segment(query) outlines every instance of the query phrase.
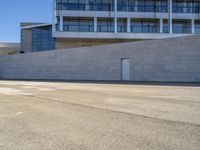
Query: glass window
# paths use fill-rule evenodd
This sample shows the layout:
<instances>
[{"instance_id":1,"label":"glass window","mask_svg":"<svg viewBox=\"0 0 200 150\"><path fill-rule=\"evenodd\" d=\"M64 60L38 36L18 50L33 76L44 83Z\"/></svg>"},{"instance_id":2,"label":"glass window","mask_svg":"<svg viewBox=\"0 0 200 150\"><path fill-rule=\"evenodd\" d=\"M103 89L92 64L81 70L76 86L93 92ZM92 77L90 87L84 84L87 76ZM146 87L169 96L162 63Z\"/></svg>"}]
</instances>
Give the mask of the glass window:
<instances>
[{"instance_id":1,"label":"glass window","mask_svg":"<svg viewBox=\"0 0 200 150\"><path fill-rule=\"evenodd\" d=\"M32 51L41 51L55 49L55 41L52 37L52 29L49 25L49 27L43 27L33 28L32 31Z\"/></svg>"},{"instance_id":2,"label":"glass window","mask_svg":"<svg viewBox=\"0 0 200 150\"><path fill-rule=\"evenodd\" d=\"M195 24L195 33L200 34L200 20L198 21L196 21Z\"/></svg>"},{"instance_id":3,"label":"glass window","mask_svg":"<svg viewBox=\"0 0 200 150\"><path fill-rule=\"evenodd\" d=\"M100 32L114 32L114 19L113 19L102 18L98 19L97 31Z\"/></svg>"},{"instance_id":4,"label":"glass window","mask_svg":"<svg viewBox=\"0 0 200 150\"><path fill-rule=\"evenodd\" d=\"M131 32L138 33L158 33L159 31L159 22L158 20L144 19L140 19L136 20L133 20L131 23Z\"/></svg>"},{"instance_id":5,"label":"glass window","mask_svg":"<svg viewBox=\"0 0 200 150\"><path fill-rule=\"evenodd\" d=\"M118 29L117 28L118 32L127 32L127 20L125 19L118 19L118 25L117 27Z\"/></svg>"},{"instance_id":6,"label":"glass window","mask_svg":"<svg viewBox=\"0 0 200 150\"><path fill-rule=\"evenodd\" d=\"M64 18L64 31L75 32L93 32L94 30L94 23L92 18Z\"/></svg>"},{"instance_id":7,"label":"glass window","mask_svg":"<svg viewBox=\"0 0 200 150\"><path fill-rule=\"evenodd\" d=\"M191 25L189 21L186 21L182 20L184 21L180 20L181 21L176 20L178 21L173 21L173 33L191 33Z\"/></svg>"},{"instance_id":8,"label":"glass window","mask_svg":"<svg viewBox=\"0 0 200 150\"><path fill-rule=\"evenodd\" d=\"M75 10L92 11L96 10L97 11L114 11L114 0L65 0L57 0L57 10ZM122 11L127 12L125 11L134 12L158 12L167 13L168 7L168 0L118 0L118 11ZM200 13L200 1L196 0L173 0L173 12L178 13Z\"/></svg>"}]
</instances>

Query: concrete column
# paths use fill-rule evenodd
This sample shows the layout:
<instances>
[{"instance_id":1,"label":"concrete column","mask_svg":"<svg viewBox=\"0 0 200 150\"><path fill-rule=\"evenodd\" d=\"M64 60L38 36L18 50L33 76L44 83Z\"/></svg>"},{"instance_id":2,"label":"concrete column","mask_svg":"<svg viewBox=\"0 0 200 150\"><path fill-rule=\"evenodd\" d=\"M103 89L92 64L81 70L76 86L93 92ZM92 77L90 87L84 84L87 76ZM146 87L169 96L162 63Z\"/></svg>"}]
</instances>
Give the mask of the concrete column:
<instances>
[{"instance_id":1,"label":"concrete column","mask_svg":"<svg viewBox=\"0 0 200 150\"><path fill-rule=\"evenodd\" d=\"M117 29L117 18L115 18L114 21L114 32L117 33L118 32Z\"/></svg>"},{"instance_id":2,"label":"concrete column","mask_svg":"<svg viewBox=\"0 0 200 150\"><path fill-rule=\"evenodd\" d=\"M63 31L63 16L60 16L60 31Z\"/></svg>"},{"instance_id":3,"label":"concrete column","mask_svg":"<svg viewBox=\"0 0 200 150\"><path fill-rule=\"evenodd\" d=\"M117 33L117 0L114 0L114 32Z\"/></svg>"},{"instance_id":4,"label":"concrete column","mask_svg":"<svg viewBox=\"0 0 200 150\"><path fill-rule=\"evenodd\" d=\"M160 33L163 33L163 18L160 18Z\"/></svg>"},{"instance_id":5,"label":"concrete column","mask_svg":"<svg viewBox=\"0 0 200 150\"><path fill-rule=\"evenodd\" d=\"M56 1L53 1L53 11L52 9L53 13L53 19L52 17L53 21L52 30L54 33L56 30L56 25L58 20L57 19L56 10L57 12L57 5Z\"/></svg>"},{"instance_id":6,"label":"concrete column","mask_svg":"<svg viewBox=\"0 0 200 150\"><path fill-rule=\"evenodd\" d=\"M56 30L57 18L58 17L53 17L53 21L52 30L54 33Z\"/></svg>"},{"instance_id":7,"label":"concrete column","mask_svg":"<svg viewBox=\"0 0 200 150\"><path fill-rule=\"evenodd\" d=\"M129 18L127 18L127 32L130 33L131 31L131 19Z\"/></svg>"},{"instance_id":8,"label":"concrete column","mask_svg":"<svg viewBox=\"0 0 200 150\"><path fill-rule=\"evenodd\" d=\"M195 34L195 20L193 18L191 21L191 33L194 34Z\"/></svg>"},{"instance_id":9,"label":"concrete column","mask_svg":"<svg viewBox=\"0 0 200 150\"><path fill-rule=\"evenodd\" d=\"M173 11L172 0L168 0L168 25L169 33L172 34L173 32L173 16L172 18L173 14Z\"/></svg>"},{"instance_id":10,"label":"concrete column","mask_svg":"<svg viewBox=\"0 0 200 150\"><path fill-rule=\"evenodd\" d=\"M95 15L94 20L94 32L97 32L97 17Z\"/></svg>"}]
</instances>

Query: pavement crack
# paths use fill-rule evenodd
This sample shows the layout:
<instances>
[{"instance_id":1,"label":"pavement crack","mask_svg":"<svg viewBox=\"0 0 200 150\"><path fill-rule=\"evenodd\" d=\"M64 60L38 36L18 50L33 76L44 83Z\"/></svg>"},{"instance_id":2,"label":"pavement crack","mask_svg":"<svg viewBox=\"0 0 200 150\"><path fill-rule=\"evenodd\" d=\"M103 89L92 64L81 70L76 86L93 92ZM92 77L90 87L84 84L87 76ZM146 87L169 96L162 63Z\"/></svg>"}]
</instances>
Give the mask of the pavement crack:
<instances>
[{"instance_id":1,"label":"pavement crack","mask_svg":"<svg viewBox=\"0 0 200 150\"><path fill-rule=\"evenodd\" d=\"M169 123L175 123L189 125L193 126L200 127L200 125L198 124L187 122L180 121L170 120L165 119L161 118L154 117L150 116L142 115L126 112L124 112L112 109L108 109L100 107L93 106L91 105L87 105L75 103L63 101L59 100L61 99L54 98L50 98L44 97L33 95L23 95L27 97L32 97L37 98L41 101L48 101L52 102L52 101L66 104L71 105L78 107L78 106L81 107L91 109L96 109L104 111L109 111L109 112L121 114L134 116L141 117L147 119L152 119L160 121L163 121Z\"/></svg>"}]
</instances>

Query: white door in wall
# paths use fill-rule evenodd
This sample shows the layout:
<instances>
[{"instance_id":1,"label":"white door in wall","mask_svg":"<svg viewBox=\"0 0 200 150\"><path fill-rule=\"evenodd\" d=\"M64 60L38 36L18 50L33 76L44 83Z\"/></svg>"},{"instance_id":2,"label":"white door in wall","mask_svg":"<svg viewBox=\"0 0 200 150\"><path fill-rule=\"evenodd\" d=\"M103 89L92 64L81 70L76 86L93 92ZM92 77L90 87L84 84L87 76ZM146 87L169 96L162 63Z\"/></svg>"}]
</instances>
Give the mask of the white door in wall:
<instances>
[{"instance_id":1,"label":"white door in wall","mask_svg":"<svg viewBox=\"0 0 200 150\"><path fill-rule=\"evenodd\" d=\"M126 58L122 58L124 59L121 59L121 67L122 71L121 69L122 75L122 80L127 81L131 80L130 79L130 59Z\"/></svg>"}]
</instances>

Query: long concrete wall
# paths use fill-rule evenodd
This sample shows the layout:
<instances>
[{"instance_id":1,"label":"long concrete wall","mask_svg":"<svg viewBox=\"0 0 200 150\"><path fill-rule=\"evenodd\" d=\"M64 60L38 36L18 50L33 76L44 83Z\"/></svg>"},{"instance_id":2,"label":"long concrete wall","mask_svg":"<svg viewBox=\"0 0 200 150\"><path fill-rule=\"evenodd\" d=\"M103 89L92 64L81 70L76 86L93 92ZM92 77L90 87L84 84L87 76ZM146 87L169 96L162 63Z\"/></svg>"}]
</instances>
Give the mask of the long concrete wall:
<instances>
[{"instance_id":1,"label":"long concrete wall","mask_svg":"<svg viewBox=\"0 0 200 150\"><path fill-rule=\"evenodd\" d=\"M121 58L130 58L130 79L133 81L155 81L178 82L200 82L200 36L187 37L148 41L144 41L129 43L117 44L102 46L77 48L43 52L39 52L0 57L0 79L55 79L78 80L121 80Z\"/></svg>"}]
</instances>

